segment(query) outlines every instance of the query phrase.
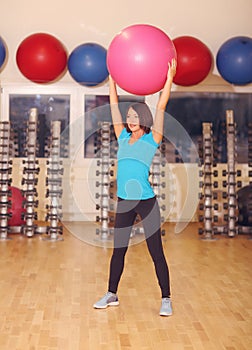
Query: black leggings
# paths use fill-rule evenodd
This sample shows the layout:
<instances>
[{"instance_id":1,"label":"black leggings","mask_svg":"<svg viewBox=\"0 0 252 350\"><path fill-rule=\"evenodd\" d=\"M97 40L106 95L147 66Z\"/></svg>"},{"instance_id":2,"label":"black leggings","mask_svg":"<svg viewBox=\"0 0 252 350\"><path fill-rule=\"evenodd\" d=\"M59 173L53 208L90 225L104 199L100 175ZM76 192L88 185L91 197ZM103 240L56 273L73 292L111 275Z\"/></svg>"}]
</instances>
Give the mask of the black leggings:
<instances>
[{"instance_id":1,"label":"black leggings","mask_svg":"<svg viewBox=\"0 0 252 350\"><path fill-rule=\"evenodd\" d=\"M127 251L131 232L137 213L141 217L148 249L154 263L156 273L161 291L162 297L170 297L169 269L164 255L161 237L160 222L160 209L156 197L145 200L128 200L118 199L114 230L114 247L112 257L111 256L109 283L108 290L113 293L117 292L119 282L123 271L125 255Z\"/></svg>"}]
</instances>

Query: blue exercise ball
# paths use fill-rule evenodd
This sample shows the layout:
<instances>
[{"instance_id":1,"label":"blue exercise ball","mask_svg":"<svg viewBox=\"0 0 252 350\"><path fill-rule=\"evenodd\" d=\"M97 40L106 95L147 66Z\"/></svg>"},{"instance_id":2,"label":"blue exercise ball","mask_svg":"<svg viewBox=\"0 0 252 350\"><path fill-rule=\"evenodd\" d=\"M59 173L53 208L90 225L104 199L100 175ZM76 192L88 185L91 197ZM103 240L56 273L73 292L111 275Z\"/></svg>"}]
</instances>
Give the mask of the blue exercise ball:
<instances>
[{"instance_id":1,"label":"blue exercise ball","mask_svg":"<svg viewBox=\"0 0 252 350\"><path fill-rule=\"evenodd\" d=\"M5 44L2 38L0 36L0 69L4 63L6 56L6 51Z\"/></svg>"},{"instance_id":2,"label":"blue exercise ball","mask_svg":"<svg viewBox=\"0 0 252 350\"><path fill-rule=\"evenodd\" d=\"M244 85L252 83L252 38L244 36L237 36L239 37L234 37L226 41L219 49L217 53L216 60L217 68L221 76L227 81L235 85Z\"/></svg>"},{"instance_id":3,"label":"blue exercise ball","mask_svg":"<svg viewBox=\"0 0 252 350\"><path fill-rule=\"evenodd\" d=\"M106 62L107 54L107 50L99 44L93 43L85 43L75 48L69 56L68 61L68 68L69 72L73 79L82 85L87 86L95 86L100 84L105 81L108 76L108 71Z\"/></svg>"}]
</instances>

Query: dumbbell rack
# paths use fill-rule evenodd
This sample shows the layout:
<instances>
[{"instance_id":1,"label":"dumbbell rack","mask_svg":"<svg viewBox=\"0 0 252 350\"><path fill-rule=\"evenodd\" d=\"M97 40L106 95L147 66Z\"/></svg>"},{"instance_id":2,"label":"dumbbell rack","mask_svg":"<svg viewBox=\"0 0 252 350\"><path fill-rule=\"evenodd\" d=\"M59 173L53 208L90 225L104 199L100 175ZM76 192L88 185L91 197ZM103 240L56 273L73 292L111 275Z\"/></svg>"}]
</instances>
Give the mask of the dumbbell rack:
<instances>
[{"instance_id":1,"label":"dumbbell rack","mask_svg":"<svg viewBox=\"0 0 252 350\"><path fill-rule=\"evenodd\" d=\"M202 153L203 163L202 169L200 172L200 176L204 178L200 183L200 187L202 188L202 192L200 194L200 199L202 200L200 204L200 210L204 210L204 216L202 215L200 216L199 221L204 223L204 227L199 228L199 234L203 235L202 239L207 240L214 240L213 219L212 211L213 205L213 196L214 196L212 183L213 165L213 144L212 123L203 123L202 127L203 129L203 148Z\"/></svg>"},{"instance_id":2,"label":"dumbbell rack","mask_svg":"<svg viewBox=\"0 0 252 350\"><path fill-rule=\"evenodd\" d=\"M24 209L25 207L24 216L25 223L23 227L23 234L28 237L32 237L36 230L37 226L34 221L37 220L37 213L34 209L38 207L38 200L35 199L38 195L36 187L38 182L38 175L40 170L38 166L38 160L36 159L37 145L37 127L38 113L36 108L31 108L29 112L29 116L27 126L26 149L26 159L22 161L24 165L23 170L23 175L22 182L23 188L22 192L25 198Z\"/></svg>"},{"instance_id":3,"label":"dumbbell rack","mask_svg":"<svg viewBox=\"0 0 252 350\"><path fill-rule=\"evenodd\" d=\"M160 149L158 149L154 156L150 170L151 182L154 192L159 203L159 205L161 212L165 211L166 209L166 205L161 203L166 199L165 193L162 193L162 188L164 189L166 185L165 181L161 181L163 180L161 179L165 177L165 170L161 170L164 169L166 163L165 160L165 154L164 156L165 148L165 144L161 144ZM165 220L164 216L161 215L161 222L164 222ZM165 236L165 229L162 229L161 233Z\"/></svg>"},{"instance_id":4,"label":"dumbbell rack","mask_svg":"<svg viewBox=\"0 0 252 350\"><path fill-rule=\"evenodd\" d=\"M248 125L248 171L249 185L252 185L252 123L251 121ZM248 230L250 234L252 233L252 227L249 227L249 230ZM250 222L252 222L252 218L250 215ZM251 235L250 238L248 239L252 240L252 239Z\"/></svg>"},{"instance_id":5,"label":"dumbbell rack","mask_svg":"<svg viewBox=\"0 0 252 350\"><path fill-rule=\"evenodd\" d=\"M100 169L96 171L96 176L100 177L96 182L96 187L101 189L96 194L96 198L100 198L100 203L96 205L96 209L100 211L100 216L96 216L96 221L101 223L101 228L96 229L96 233L101 240L110 240L111 230L109 227L109 217L110 195L110 174L111 176L110 167L110 122L101 122L100 141L100 160L96 161Z\"/></svg>"},{"instance_id":6,"label":"dumbbell rack","mask_svg":"<svg viewBox=\"0 0 252 350\"><path fill-rule=\"evenodd\" d=\"M10 216L8 210L10 206L10 199L9 201L10 192L9 187L11 183L11 179L8 177L11 173L12 169L12 162L9 158L10 151L9 147L10 143L10 123L7 121L2 121L0 124L0 240L5 240L9 239L8 236L8 220Z\"/></svg>"},{"instance_id":7,"label":"dumbbell rack","mask_svg":"<svg viewBox=\"0 0 252 350\"><path fill-rule=\"evenodd\" d=\"M47 168L46 187L47 185L46 197L49 198L50 204L46 205L47 212L46 219L49 223L49 226L47 226L47 231L48 237L43 239L48 240L55 241L62 240L64 239L58 235L63 235L63 227L60 222L62 215L62 205L61 200L63 193L62 187L63 163L60 159L60 151L61 121L52 121L51 124L51 137L49 149L49 158L47 161Z\"/></svg>"},{"instance_id":8,"label":"dumbbell rack","mask_svg":"<svg viewBox=\"0 0 252 350\"><path fill-rule=\"evenodd\" d=\"M228 198L227 207L228 212L227 217L227 233L229 237L234 237L237 233L237 229L236 225L237 221L237 211L236 176L237 175L236 168L236 124L235 126L233 111L228 109L226 112L226 121L227 143L227 200Z\"/></svg>"},{"instance_id":9,"label":"dumbbell rack","mask_svg":"<svg viewBox=\"0 0 252 350\"><path fill-rule=\"evenodd\" d=\"M251 186L252 182L252 123L251 121L248 125L248 173L249 183Z\"/></svg>"},{"instance_id":10,"label":"dumbbell rack","mask_svg":"<svg viewBox=\"0 0 252 350\"><path fill-rule=\"evenodd\" d=\"M222 192L222 197L228 200L223 205L222 209L227 211L227 214L223 214L224 219L227 223L223 227L217 226L213 227L212 223L218 221L218 218L212 215L213 209L218 209L220 204L216 203L213 205L213 199L217 199L216 194L212 189L212 187L218 187L218 182L212 182L212 175L217 176L217 171L212 171L213 161L213 148L212 127L211 123L203 123L203 158L204 166L200 173L203 179L200 184L204 192L200 194L200 199L204 201L204 203L200 203L200 210L204 210L204 215L200 215L200 221L204 223L204 228L199 228L199 234L204 234L204 239L212 239L214 232L225 233L230 237L234 237L238 233L237 226L237 200L236 187L241 187L241 181L237 181L236 177L241 175L241 171L236 170L236 125L234 121L233 110L226 110L226 131L227 153L227 169L222 171L222 176L227 177L223 182L223 187L228 189Z\"/></svg>"},{"instance_id":11,"label":"dumbbell rack","mask_svg":"<svg viewBox=\"0 0 252 350\"><path fill-rule=\"evenodd\" d=\"M101 127L100 136L96 143L100 145L99 151L100 153L100 159L96 162L99 168L96 172L96 176L100 178L96 182L96 187L101 189L96 194L96 198L100 200L99 204L96 205L96 209L100 211L100 215L96 217L96 221L101 223L101 228L97 229L96 233L100 238L102 240L109 240L114 228L109 228L109 222L113 220L108 213L113 206L110 200L114 199L110 191L112 183L111 182L111 176L113 176L113 171L110 167L114 165L114 160L110 160L110 155L116 150L111 148L110 122L102 122ZM158 150L154 156L150 172L151 179L150 179L160 206L161 211L164 211L166 208L165 204L160 203L165 200L165 193L162 193L161 189L165 187L165 182L161 178L165 177L165 170L160 170L166 166L164 149L162 150ZM131 238L137 233L143 233L143 228L139 222L139 218L138 216L132 229ZM160 221L164 222L164 217L162 216ZM165 230L162 230L162 235L165 235Z\"/></svg>"}]
</instances>

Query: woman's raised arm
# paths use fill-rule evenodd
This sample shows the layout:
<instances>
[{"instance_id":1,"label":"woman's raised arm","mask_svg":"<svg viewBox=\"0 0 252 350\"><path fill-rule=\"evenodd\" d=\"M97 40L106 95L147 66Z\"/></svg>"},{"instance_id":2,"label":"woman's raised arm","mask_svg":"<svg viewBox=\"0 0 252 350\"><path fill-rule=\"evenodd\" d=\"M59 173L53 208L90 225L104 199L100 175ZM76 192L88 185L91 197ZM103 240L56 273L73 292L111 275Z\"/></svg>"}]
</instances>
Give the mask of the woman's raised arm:
<instances>
[{"instance_id":1,"label":"woman's raised arm","mask_svg":"<svg viewBox=\"0 0 252 350\"><path fill-rule=\"evenodd\" d=\"M155 118L152 130L154 140L158 143L162 141L163 136L164 118L164 114L166 106L170 97L170 93L172 85L173 79L176 73L176 63L177 65L176 59L173 59L171 63L168 63L168 68L167 79L158 101L156 109Z\"/></svg>"},{"instance_id":2,"label":"woman's raised arm","mask_svg":"<svg viewBox=\"0 0 252 350\"><path fill-rule=\"evenodd\" d=\"M110 105L112 118L113 124L114 129L116 137L118 138L122 131L124 127L124 126L121 113L118 104L118 98L116 84L112 78L113 77L109 76L109 87Z\"/></svg>"}]
</instances>

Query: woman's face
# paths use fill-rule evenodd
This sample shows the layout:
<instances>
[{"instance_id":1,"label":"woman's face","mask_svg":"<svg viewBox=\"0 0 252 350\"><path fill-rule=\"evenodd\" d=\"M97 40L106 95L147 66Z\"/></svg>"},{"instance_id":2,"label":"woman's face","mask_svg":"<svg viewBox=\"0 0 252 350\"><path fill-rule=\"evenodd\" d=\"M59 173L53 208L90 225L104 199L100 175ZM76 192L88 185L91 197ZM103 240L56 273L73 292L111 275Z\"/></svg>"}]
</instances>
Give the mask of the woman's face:
<instances>
[{"instance_id":1,"label":"woman's face","mask_svg":"<svg viewBox=\"0 0 252 350\"><path fill-rule=\"evenodd\" d=\"M131 107L130 107L127 114L127 124L129 128L133 133L133 131L137 131L141 128L140 127L139 117L136 111Z\"/></svg>"}]
</instances>

